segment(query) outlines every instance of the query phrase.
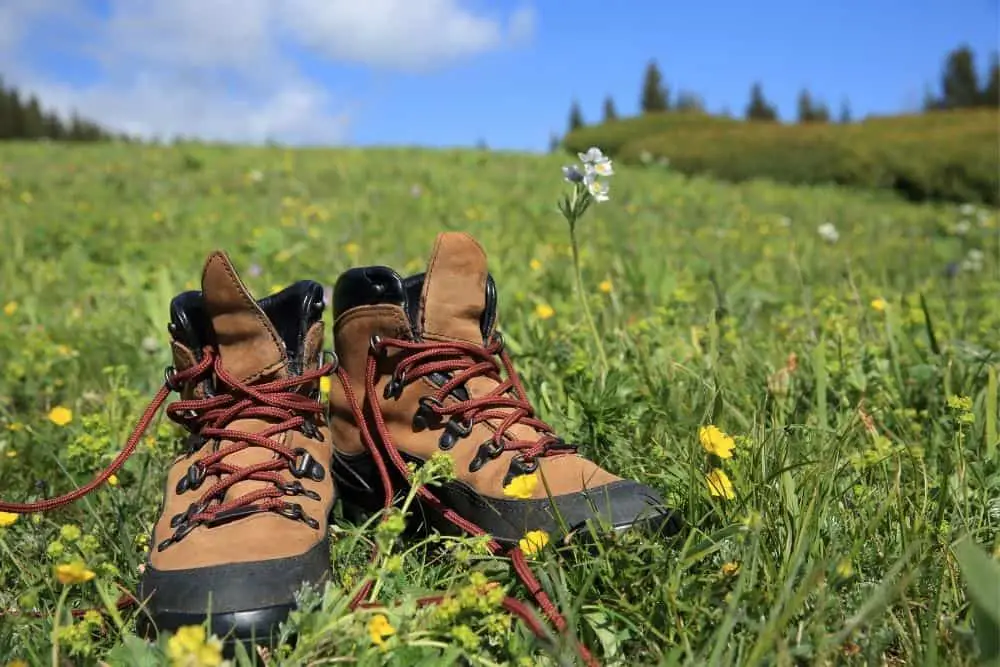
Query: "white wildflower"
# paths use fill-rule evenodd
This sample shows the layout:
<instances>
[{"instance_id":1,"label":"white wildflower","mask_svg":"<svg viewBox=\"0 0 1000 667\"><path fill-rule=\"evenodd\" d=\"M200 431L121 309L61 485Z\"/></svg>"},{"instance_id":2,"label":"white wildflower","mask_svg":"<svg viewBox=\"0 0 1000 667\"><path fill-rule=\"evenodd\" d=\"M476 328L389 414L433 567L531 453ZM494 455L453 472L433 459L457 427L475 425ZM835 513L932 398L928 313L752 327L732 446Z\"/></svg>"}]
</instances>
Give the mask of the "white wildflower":
<instances>
[{"instance_id":1,"label":"white wildflower","mask_svg":"<svg viewBox=\"0 0 1000 667\"><path fill-rule=\"evenodd\" d=\"M818 227L817 231L823 240L829 243L836 243L839 239L839 233L835 226L831 223L827 222Z\"/></svg>"},{"instance_id":2,"label":"white wildflower","mask_svg":"<svg viewBox=\"0 0 1000 667\"><path fill-rule=\"evenodd\" d=\"M590 147L586 153L578 153L579 160L586 166L609 160L598 147Z\"/></svg>"},{"instance_id":3,"label":"white wildflower","mask_svg":"<svg viewBox=\"0 0 1000 667\"><path fill-rule=\"evenodd\" d=\"M974 248L969 250L961 265L962 270L967 272L974 273L980 272L983 268L985 254L980 250Z\"/></svg>"},{"instance_id":4,"label":"white wildflower","mask_svg":"<svg viewBox=\"0 0 1000 667\"><path fill-rule=\"evenodd\" d=\"M592 197L598 202L604 202L609 200L608 191L609 193L609 186L605 183L599 180L596 173L588 173L585 177L585 182Z\"/></svg>"}]
</instances>

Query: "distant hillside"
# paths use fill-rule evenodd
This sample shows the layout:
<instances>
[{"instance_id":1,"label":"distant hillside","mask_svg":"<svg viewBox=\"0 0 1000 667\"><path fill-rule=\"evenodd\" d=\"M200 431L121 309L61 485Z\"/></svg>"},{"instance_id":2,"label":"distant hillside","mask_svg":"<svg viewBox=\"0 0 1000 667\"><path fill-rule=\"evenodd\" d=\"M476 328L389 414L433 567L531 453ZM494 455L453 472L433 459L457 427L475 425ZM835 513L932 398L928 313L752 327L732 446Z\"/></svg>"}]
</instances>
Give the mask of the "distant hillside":
<instances>
[{"instance_id":1,"label":"distant hillside","mask_svg":"<svg viewBox=\"0 0 1000 667\"><path fill-rule=\"evenodd\" d=\"M592 145L619 159L631 163L667 158L672 169L686 174L701 174L736 181L763 177L787 183L819 184L830 183L871 188L889 188L912 200L938 200L1000 204L1000 113L997 109L979 108L867 119L861 122L844 124L819 123L785 124L773 122L748 122L700 113L656 113L582 128L567 135L562 144L569 151L582 151Z\"/></svg>"}]
</instances>

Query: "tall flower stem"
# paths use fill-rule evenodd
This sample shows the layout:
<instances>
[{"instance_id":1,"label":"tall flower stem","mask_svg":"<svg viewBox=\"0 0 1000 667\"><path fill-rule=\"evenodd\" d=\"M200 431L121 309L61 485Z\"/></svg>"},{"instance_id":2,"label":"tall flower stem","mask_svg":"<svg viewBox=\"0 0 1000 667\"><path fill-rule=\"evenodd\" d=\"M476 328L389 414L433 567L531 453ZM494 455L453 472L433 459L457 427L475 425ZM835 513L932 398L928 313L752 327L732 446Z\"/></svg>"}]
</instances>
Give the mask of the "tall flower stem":
<instances>
[{"instance_id":1,"label":"tall flower stem","mask_svg":"<svg viewBox=\"0 0 1000 667\"><path fill-rule=\"evenodd\" d=\"M589 192L582 186L578 184L574 188L572 199L568 203L563 212L568 221L577 292L596 348L601 368L601 381L603 385L609 369L608 359L596 322L590 309L583 281L578 242L576 232L577 222L589 206L591 199Z\"/></svg>"}]
</instances>

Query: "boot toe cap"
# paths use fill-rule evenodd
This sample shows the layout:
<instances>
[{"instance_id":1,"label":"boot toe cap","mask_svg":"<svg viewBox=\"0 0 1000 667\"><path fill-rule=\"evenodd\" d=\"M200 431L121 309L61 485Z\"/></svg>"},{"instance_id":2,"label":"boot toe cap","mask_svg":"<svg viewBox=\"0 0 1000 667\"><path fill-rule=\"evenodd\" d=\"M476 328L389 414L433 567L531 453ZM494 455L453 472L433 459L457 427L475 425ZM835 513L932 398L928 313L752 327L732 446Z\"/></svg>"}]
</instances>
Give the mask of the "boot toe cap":
<instances>
[{"instance_id":1,"label":"boot toe cap","mask_svg":"<svg viewBox=\"0 0 1000 667\"><path fill-rule=\"evenodd\" d=\"M329 541L324 539L307 552L297 556L259 561L230 563L182 570L158 570L148 564L140 583L138 597L144 606L139 616L140 634L149 635L159 631L174 631L181 626L202 624L208 618L212 633L225 639L227 643L240 642L268 645L277 637L279 625L296 606L295 596L304 584L320 585L330 574Z\"/></svg>"},{"instance_id":2,"label":"boot toe cap","mask_svg":"<svg viewBox=\"0 0 1000 667\"><path fill-rule=\"evenodd\" d=\"M572 538L592 526L598 530L602 528L618 532L633 528L660 535L669 536L678 533L683 526L678 512L667 507L659 494L649 486L630 480L621 480L579 492L540 499L526 500L485 497L475 493L466 485L452 485L446 494L450 496L446 502L462 515L492 535L499 541L511 545L517 543L527 531L542 530L554 537Z\"/></svg>"}]
</instances>

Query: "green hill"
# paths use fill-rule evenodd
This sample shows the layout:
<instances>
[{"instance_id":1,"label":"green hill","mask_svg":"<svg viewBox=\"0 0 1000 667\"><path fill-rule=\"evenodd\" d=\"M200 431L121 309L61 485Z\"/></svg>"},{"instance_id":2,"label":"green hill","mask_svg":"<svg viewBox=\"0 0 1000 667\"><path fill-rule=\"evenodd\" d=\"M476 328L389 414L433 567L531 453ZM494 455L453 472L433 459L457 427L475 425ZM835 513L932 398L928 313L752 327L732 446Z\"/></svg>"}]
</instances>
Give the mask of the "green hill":
<instances>
[{"instance_id":1,"label":"green hill","mask_svg":"<svg viewBox=\"0 0 1000 667\"><path fill-rule=\"evenodd\" d=\"M593 144L626 162L638 162L645 156L668 158L672 168L684 174L700 174L732 181L761 178L796 184L834 184L894 190L910 199L1000 204L1000 117L996 110L978 109L892 117L881 117L847 125L751 123L701 115L664 113L585 128L566 136L565 147L574 151Z\"/></svg>"}]
</instances>

